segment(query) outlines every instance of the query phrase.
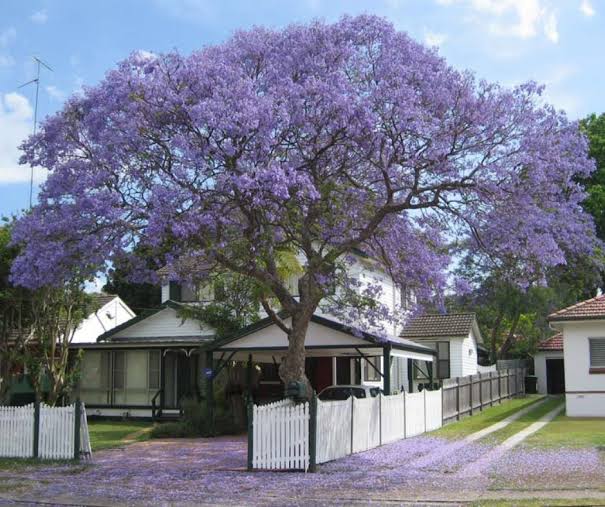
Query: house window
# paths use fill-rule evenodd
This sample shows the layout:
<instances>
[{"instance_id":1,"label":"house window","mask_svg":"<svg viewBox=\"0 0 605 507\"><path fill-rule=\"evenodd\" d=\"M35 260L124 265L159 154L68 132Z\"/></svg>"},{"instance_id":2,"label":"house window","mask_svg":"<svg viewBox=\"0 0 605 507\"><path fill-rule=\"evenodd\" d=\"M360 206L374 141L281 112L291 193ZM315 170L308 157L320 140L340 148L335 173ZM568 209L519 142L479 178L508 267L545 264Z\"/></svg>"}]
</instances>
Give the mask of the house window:
<instances>
[{"instance_id":1,"label":"house window","mask_svg":"<svg viewBox=\"0 0 605 507\"><path fill-rule=\"evenodd\" d=\"M115 351L114 354L113 382L113 390L120 390L124 389L125 385L125 359L126 359L124 351Z\"/></svg>"},{"instance_id":2,"label":"house window","mask_svg":"<svg viewBox=\"0 0 605 507\"><path fill-rule=\"evenodd\" d=\"M148 389L152 390L156 390L160 388L160 366L161 360L160 351L149 351L148 356Z\"/></svg>"},{"instance_id":3,"label":"house window","mask_svg":"<svg viewBox=\"0 0 605 507\"><path fill-rule=\"evenodd\" d=\"M436 342L436 349L438 353L437 358L437 366L436 377L439 379L445 379L450 378L450 341L442 341L440 342Z\"/></svg>"},{"instance_id":4,"label":"house window","mask_svg":"<svg viewBox=\"0 0 605 507\"><path fill-rule=\"evenodd\" d=\"M605 372L605 338L590 338L589 341L590 366L591 370L596 370Z\"/></svg>"},{"instance_id":5,"label":"house window","mask_svg":"<svg viewBox=\"0 0 605 507\"><path fill-rule=\"evenodd\" d=\"M375 357L369 357L364 360L364 381L380 381L380 355Z\"/></svg>"}]
</instances>

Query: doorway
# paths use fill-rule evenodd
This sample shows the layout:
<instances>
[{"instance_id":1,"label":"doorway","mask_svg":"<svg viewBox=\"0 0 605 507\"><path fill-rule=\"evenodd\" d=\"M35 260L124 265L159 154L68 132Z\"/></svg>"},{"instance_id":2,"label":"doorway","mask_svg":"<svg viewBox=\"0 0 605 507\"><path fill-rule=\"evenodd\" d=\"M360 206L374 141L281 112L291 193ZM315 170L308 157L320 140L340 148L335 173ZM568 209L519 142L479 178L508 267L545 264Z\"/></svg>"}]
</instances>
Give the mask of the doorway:
<instances>
[{"instance_id":1,"label":"doorway","mask_svg":"<svg viewBox=\"0 0 605 507\"><path fill-rule=\"evenodd\" d=\"M546 359L547 394L563 394L565 390L564 363L564 359Z\"/></svg>"}]
</instances>

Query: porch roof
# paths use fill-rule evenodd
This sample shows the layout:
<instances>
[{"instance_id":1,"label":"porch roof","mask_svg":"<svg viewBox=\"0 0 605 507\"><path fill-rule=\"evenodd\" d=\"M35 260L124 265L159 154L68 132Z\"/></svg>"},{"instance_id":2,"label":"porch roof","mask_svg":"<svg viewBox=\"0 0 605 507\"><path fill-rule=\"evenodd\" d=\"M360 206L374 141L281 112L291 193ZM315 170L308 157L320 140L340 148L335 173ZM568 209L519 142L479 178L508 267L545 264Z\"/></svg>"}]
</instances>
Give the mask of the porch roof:
<instances>
[{"instance_id":1,"label":"porch roof","mask_svg":"<svg viewBox=\"0 0 605 507\"><path fill-rule=\"evenodd\" d=\"M383 355L384 346L390 347L392 357L396 356L427 361L432 361L436 353L432 348L404 339L393 336L383 337L367 332L354 330L345 324L317 315L313 315L308 329L305 348L307 357L328 356L360 357L360 355L371 356ZM233 359L246 359L251 353L255 357L264 356L271 358L280 353L285 353L288 347L288 336L268 317L258 322L248 326L237 333L223 339L208 343L204 348L208 351L219 353L231 352Z\"/></svg>"}]
</instances>

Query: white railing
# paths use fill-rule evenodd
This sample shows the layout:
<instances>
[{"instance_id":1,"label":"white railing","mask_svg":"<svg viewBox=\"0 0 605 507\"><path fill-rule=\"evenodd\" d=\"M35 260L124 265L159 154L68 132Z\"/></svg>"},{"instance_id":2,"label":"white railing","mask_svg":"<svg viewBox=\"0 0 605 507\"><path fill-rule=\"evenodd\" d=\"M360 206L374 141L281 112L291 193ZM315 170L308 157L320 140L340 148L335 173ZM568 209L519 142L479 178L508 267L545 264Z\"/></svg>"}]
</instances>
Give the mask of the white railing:
<instances>
[{"instance_id":1,"label":"white railing","mask_svg":"<svg viewBox=\"0 0 605 507\"><path fill-rule=\"evenodd\" d=\"M36 411L34 403L23 407L0 407L0 457L15 457L26 458L37 457L43 459L73 459L75 455L74 448L76 444L76 425L75 421L76 409L75 404L64 407L53 407L40 403L38 419L36 416ZM91 456L90 440L84 404L81 404L81 412L79 434L80 455ZM35 435L38 434L37 451L36 456ZM36 421L38 425L36 432Z\"/></svg>"},{"instance_id":2,"label":"white railing","mask_svg":"<svg viewBox=\"0 0 605 507\"><path fill-rule=\"evenodd\" d=\"M258 469L294 469L307 470L310 462L309 447L309 403L296 404L290 400L284 400L270 404L253 407L253 439L252 467Z\"/></svg>"},{"instance_id":3,"label":"white railing","mask_svg":"<svg viewBox=\"0 0 605 507\"><path fill-rule=\"evenodd\" d=\"M0 406L0 457L19 457L24 458L33 456L34 415L34 404L21 407L9 407Z\"/></svg>"}]
</instances>

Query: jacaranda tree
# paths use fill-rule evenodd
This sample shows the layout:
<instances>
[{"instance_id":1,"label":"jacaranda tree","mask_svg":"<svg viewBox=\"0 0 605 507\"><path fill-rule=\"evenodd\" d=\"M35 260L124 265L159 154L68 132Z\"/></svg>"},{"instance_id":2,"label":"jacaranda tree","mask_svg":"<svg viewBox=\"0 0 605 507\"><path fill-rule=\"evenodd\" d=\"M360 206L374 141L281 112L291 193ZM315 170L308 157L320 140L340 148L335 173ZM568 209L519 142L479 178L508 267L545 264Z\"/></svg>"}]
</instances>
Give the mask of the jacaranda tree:
<instances>
[{"instance_id":1,"label":"jacaranda tree","mask_svg":"<svg viewBox=\"0 0 605 507\"><path fill-rule=\"evenodd\" d=\"M289 350L279 369L283 381L304 379L304 344L310 318L336 283L353 285L356 281L343 275L349 254L360 250L384 263L397 283L412 289L422 298L444 289L450 258L471 250L483 266L513 266L510 276L520 283L539 277L542 267L564 263L568 252L590 254L595 245L592 222L580 207L585 192L574 182L593 171L586 144L575 123L540 100L541 87L531 82L510 90L451 68L443 59L378 17L360 16L329 24L294 25L278 31L260 28L237 33L226 42L185 56L175 53L159 55L136 53L109 72L100 84L70 98L60 112L47 119L37 135L24 142L23 162L50 170L34 210L20 221L13 234L25 249L14 266L13 277L28 288L64 283L73 273L93 273L142 244L167 252L165 262L186 258L202 267L241 274L260 285L277 305L264 305L275 322L289 335ZM295 295L279 275L279 256L294 252L305 259ZM368 318L382 309L368 304ZM273 309L278 307L292 318L284 320ZM176 271L174 277L195 276Z\"/></svg>"}]
</instances>

